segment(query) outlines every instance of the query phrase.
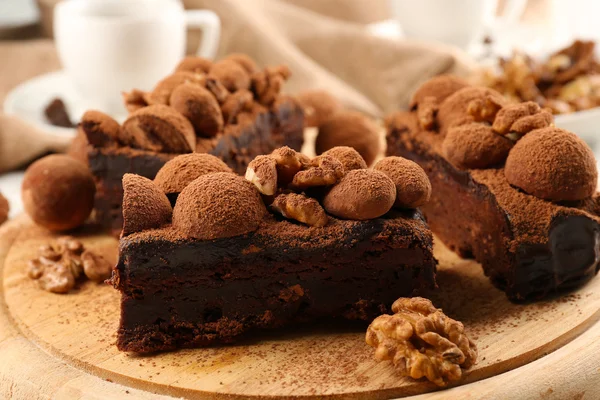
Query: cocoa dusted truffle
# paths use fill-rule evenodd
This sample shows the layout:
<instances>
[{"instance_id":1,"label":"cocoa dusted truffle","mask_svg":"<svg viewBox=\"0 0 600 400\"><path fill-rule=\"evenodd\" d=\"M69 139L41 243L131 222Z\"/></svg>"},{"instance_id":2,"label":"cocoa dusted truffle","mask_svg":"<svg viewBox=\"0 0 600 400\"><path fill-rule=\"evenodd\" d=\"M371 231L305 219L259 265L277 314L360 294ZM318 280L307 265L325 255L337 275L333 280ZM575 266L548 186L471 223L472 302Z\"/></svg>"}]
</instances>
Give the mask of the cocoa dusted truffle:
<instances>
[{"instance_id":1,"label":"cocoa dusted truffle","mask_svg":"<svg viewBox=\"0 0 600 400\"><path fill-rule=\"evenodd\" d=\"M207 80L203 74L198 74L187 71L179 71L168 76L159 82L158 83L153 90L146 98L150 105L160 104L165 105L169 105L169 100L172 93L178 86L187 82L203 86Z\"/></svg>"},{"instance_id":2,"label":"cocoa dusted truffle","mask_svg":"<svg viewBox=\"0 0 600 400\"><path fill-rule=\"evenodd\" d=\"M71 229L80 226L89 216L94 204L95 186L92 174L84 164L66 155L49 155L31 164L26 170L22 186L22 197L25 210L35 223L53 231L59 231Z\"/></svg>"},{"instance_id":3,"label":"cocoa dusted truffle","mask_svg":"<svg viewBox=\"0 0 600 400\"><path fill-rule=\"evenodd\" d=\"M175 71L184 71L196 73L196 74L207 73L212 65L212 61L198 56L186 56L177 66Z\"/></svg>"},{"instance_id":4,"label":"cocoa dusted truffle","mask_svg":"<svg viewBox=\"0 0 600 400\"><path fill-rule=\"evenodd\" d=\"M98 147L104 147L111 144L115 144L119 142L121 134L121 127L118 122L108 115L102 112L94 110L89 110L83 114L80 124L80 129L85 135L89 144Z\"/></svg>"},{"instance_id":5,"label":"cocoa dusted truffle","mask_svg":"<svg viewBox=\"0 0 600 400\"><path fill-rule=\"evenodd\" d=\"M122 236L124 237L130 234L143 231L149 229L158 228L166 224L171 220L172 212L172 208L170 203L164 192L149 179L138 175L128 173L123 176L123 187L124 191L123 200L123 227Z\"/></svg>"},{"instance_id":6,"label":"cocoa dusted truffle","mask_svg":"<svg viewBox=\"0 0 600 400\"><path fill-rule=\"evenodd\" d=\"M161 189L166 195L178 194L190 183L199 177L210 173L221 172L233 172L222 160L215 156L204 153L192 153L178 156L168 161L158 172L154 180L154 184Z\"/></svg>"},{"instance_id":7,"label":"cocoa dusted truffle","mask_svg":"<svg viewBox=\"0 0 600 400\"><path fill-rule=\"evenodd\" d=\"M396 199L394 206L404 208L415 208L427 203L430 198L432 189L431 184L425 172L419 165L412 161L401 157L394 156L390 156L382 159L376 163L373 169L384 173L393 181L396 187Z\"/></svg>"},{"instance_id":8,"label":"cocoa dusted truffle","mask_svg":"<svg viewBox=\"0 0 600 400\"><path fill-rule=\"evenodd\" d=\"M205 137L213 137L219 133L223 128L224 124L223 116L219 104L210 91L203 87L192 83L185 83L177 87L172 93L170 99L170 105L189 120L194 127L197 135Z\"/></svg>"},{"instance_id":9,"label":"cocoa dusted truffle","mask_svg":"<svg viewBox=\"0 0 600 400\"><path fill-rule=\"evenodd\" d=\"M243 67L236 61L229 59L223 59L213 64L208 72L210 76L220 81L226 89L232 92L242 89L249 89L250 85L250 76L244 67Z\"/></svg>"},{"instance_id":10,"label":"cocoa dusted truffle","mask_svg":"<svg viewBox=\"0 0 600 400\"><path fill-rule=\"evenodd\" d=\"M375 170L360 169L349 171L325 196L323 200L323 205L326 211L331 214L340 218L358 220L365 220L377 218L388 212L394 204L396 197L396 188L393 181L386 175L382 172Z\"/></svg>"},{"instance_id":11,"label":"cocoa dusted truffle","mask_svg":"<svg viewBox=\"0 0 600 400\"><path fill-rule=\"evenodd\" d=\"M246 54L240 53L232 53L223 58L226 60L230 60L235 62L239 64L250 75L258 71L258 66L254 60Z\"/></svg>"},{"instance_id":12,"label":"cocoa dusted truffle","mask_svg":"<svg viewBox=\"0 0 600 400\"><path fill-rule=\"evenodd\" d=\"M318 155L336 146L347 146L352 147L358 151L368 165L374 161L380 150L380 138L378 126L374 122L364 115L358 112L350 111L346 111L337 113L319 127L319 132L316 139L315 148Z\"/></svg>"},{"instance_id":13,"label":"cocoa dusted truffle","mask_svg":"<svg viewBox=\"0 0 600 400\"><path fill-rule=\"evenodd\" d=\"M333 157L340 161L344 168L346 172L351 170L358 169L363 169L367 168L367 164L360 154L354 148L346 146L337 146L323 153L324 156L328 155Z\"/></svg>"},{"instance_id":14,"label":"cocoa dusted truffle","mask_svg":"<svg viewBox=\"0 0 600 400\"><path fill-rule=\"evenodd\" d=\"M210 240L241 235L257 230L267 211L259 193L252 184L241 177L230 173L215 173L202 176L188 185L180 194L173 213L173 226L182 233L190 237L202 240Z\"/></svg>"},{"instance_id":15,"label":"cocoa dusted truffle","mask_svg":"<svg viewBox=\"0 0 600 400\"><path fill-rule=\"evenodd\" d=\"M194 151L196 144L196 136L193 127L188 119L171 107L163 105L153 105L138 110L131 114L127 120L123 123L123 135L128 143L133 147L154 151L169 153L188 153Z\"/></svg>"},{"instance_id":16,"label":"cocoa dusted truffle","mask_svg":"<svg viewBox=\"0 0 600 400\"><path fill-rule=\"evenodd\" d=\"M305 126L310 127L317 127L326 122L329 118L342 109L341 103L327 91L315 89L317 90L307 90L298 94L296 98L304 110L305 122Z\"/></svg>"},{"instance_id":17,"label":"cocoa dusted truffle","mask_svg":"<svg viewBox=\"0 0 600 400\"><path fill-rule=\"evenodd\" d=\"M437 115L437 121L441 134L445 135L450 127L465 124L476 120L469 110L469 106L476 103L484 105L493 105L498 108L490 112L493 114L504 105L508 104L508 100L504 98L501 94L492 89L481 87L470 86L461 89L445 99L440 105Z\"/></svg>"},{"instance_id":18,"label":"cocoa dusted truffle","mask_svg":"<svg viewBox=\"0 0 600 400\"><path fill-rule=\"evenodd\" d=\"M469 86L468 82L458 76L442 74L434 77L423 83L414 93L411 98L409 106L411 109L415 109L426 97L433 97L438 105L439 104L452 94L465 87Z\"/></svg>"},{"instance_id":19,"label":"cocoa dusted truffle","mask_svg":"<svg viewBox=\"0 0 600 400\"><path fill-rule=\"evenodd\" d=\"M8 218L9 210L10 209L8 201L0 192L0 224L4 223Z\"/></svg>"},{"instance_id":20,"label":"cocoa dusted truffle","mask_svg":"<svg viewBox=\"0 0 600 400\"><path fill-rule=\"evenodd\" d=\"M503 163L513 145L511 140L493 132L491 126L481 123L473 122L467 124L453 127L448 132L442 143L442 150L447 159L456 167L460 169L483 169Z\"/></svg>"},{"instance_id":21,"label":"cocoa dusted truffle","mask_svg":"<svg viewBox=\"0 0 600 400\"><path fill-rule=\"evenodd\" d=\"M528 132L513 148L507 158L504 172L509 183L536 197L552 201L572 201L581 200L591 197L596 191L598 175L595 158L592 151L585 142L571 132L555 127L549 127Z\"/></svg>"}]
</instances>

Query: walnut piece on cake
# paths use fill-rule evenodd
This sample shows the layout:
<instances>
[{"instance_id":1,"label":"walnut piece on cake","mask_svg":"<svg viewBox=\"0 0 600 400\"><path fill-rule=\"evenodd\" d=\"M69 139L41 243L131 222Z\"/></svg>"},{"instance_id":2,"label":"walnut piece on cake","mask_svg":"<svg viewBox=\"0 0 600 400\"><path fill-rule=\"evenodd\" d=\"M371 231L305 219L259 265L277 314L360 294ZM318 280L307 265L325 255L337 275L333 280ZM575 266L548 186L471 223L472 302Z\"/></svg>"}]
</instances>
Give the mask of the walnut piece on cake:
<instances>
[{"instance_id":1,"label":"walnut piece on cake","mask_svg":"<svg viewBox=\"0 0 600 400\"><path fill-rule=\"evenodd\" d=\"M419 297L413 298L400 298L392 304L393 315L381 315L374 320L369 327L366 334L366 343L375 348L375 357L379 360L390 360L401 375L417 379L424 377L438 386L445 386L451 382L460 380L464 369L471 367L475 363L477 356L477 350L475 344L465 335L463 324L446 316L441 309L435 308L430 300Z\"/></svg>"}]
</instances>

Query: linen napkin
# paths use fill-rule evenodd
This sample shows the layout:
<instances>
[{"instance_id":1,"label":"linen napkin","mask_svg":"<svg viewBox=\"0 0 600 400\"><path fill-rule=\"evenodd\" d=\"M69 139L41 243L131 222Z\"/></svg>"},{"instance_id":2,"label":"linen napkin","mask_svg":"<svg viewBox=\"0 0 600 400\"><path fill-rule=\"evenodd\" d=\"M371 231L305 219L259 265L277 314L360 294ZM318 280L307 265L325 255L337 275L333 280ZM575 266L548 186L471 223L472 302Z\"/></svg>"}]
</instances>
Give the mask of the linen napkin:
<instances>
[{"instance_id":1,"label":"linen napkin","mask_svg":"<svg viewBox=\"0 0 600 400\"><path fill-rule=\"evenodd\" d=\"M284 91L292 94L312 87L328 90L348 107L379 117L406 106L413 90L430 77L442 73L468 74L474 67L473 62L459 50L444 45L405 40L395 41L373 36L364 24L387 16L387 1L380 0L182 0L186 8L202 8L214 10L222 20L222 34L218 57L234 52L244 52L254 58L259 65L288 64L293 74ZM12 87L33 76L60 68L51 39L43 40L0 42L0 102ZM27 124L5 116L0 116L0 172L14 168L49 151L62 151L65 147L65 138L40 134ZM187 50L194 50L202 33L190 31Z\"/></svg>"}]
</instances>

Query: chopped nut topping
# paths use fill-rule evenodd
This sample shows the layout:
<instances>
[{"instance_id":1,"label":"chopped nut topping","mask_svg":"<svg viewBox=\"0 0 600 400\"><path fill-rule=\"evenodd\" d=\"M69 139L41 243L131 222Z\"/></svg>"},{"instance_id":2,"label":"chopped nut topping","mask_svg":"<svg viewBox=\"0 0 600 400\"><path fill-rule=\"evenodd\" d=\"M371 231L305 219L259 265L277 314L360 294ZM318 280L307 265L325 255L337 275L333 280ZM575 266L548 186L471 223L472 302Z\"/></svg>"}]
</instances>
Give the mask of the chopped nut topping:
<instances>
[{"instance_id":1,"label":"chopped nut topping","mask_svg":"<svg viewBox=\"0 0 600 400\"><path fill-rule=\"evenodd\" d=\"M277 173L276 162L274 158L268 155L266 156L258 156L250 162L246 171L245 178L256 186L260 193L264 195L270 196L275 194L277 190Z\"/></svg>"},{"instance_id":2,"label":"chopped nut topping","mask_svg":"<svg viewBox=\"0 0 600 400\"><path fill-rule=\"evenodd\" d=\"M298 172L294 177L291 186L296 189L303 190L313 187L320 186L328 186L336 184L344 175L345 172L343 166L339 160L331 156L326 155L322 155L313 159L309 168Z\"/></svg>"},{"instance_id":3,"label":"chopped nut topping","mask_svg":"<svg viewBox=\"0 0 600 400\"><path fill-rule=\"evenodd\" d=\"M222 105L221 109L225 122L229 124L235 123L237 118L238 114L244 111L251 111L252 107L253 99L252 93L247 90L240 90L227 97L227 98Z\"/></svg>"},{"instance_id":4,"label":"chopped nut topping","mask_svg":"<svg viewBox=\"0 0 600 400\"><path fill-rule=\"evenodd\" d=\"M85 274L87 278L100 283L111 276L112 265L101 256L85 249L81 242L70 236L64 236L57 239L55 245L45 244L38 249L38 257L29 261L27 274L32 279L38 280L39 288L55 293L66 293L75 287L77 280Z\"/></svg>"},{"instance_id":5,"label":"chopped nut topping","mask_svg":"<svg viewBox=\"0 0 600 400\"><path fill-rule=\"evenodd\" d=\"M309 166L310 160L308 157L286 146L274 150L271 154L271 157L276 161L278 182L280 186L284 186L290 183L295 175L304 167Z\"/></svg>"},{"instance_id":6,"label":"chopped nut topping","mask_svg":"<svg viewBox=\"0 0 600 400\"><path fill-rule=\"evenodd\" d=\"M533 130L550 126L553 122L553 116L547 111L541 109L536 102L528 102L510 105L499 110L493 122L492 128L494 132L504 135L511 133L515 133L521 136Z\"/></svg>"},{"instance_id":7,"label":"chopped nut topping","mask_svg":"<svg viewBox=\"0 0 600 400\"><path fill-rule=\"evenodd\" d=\"M436 309L429 300L419 297L414 298L400 298L392 305L393 315L383 315L376 318L369 327L366 334L366 341L368 345L376 348L375 357L380 360L390 360L402 375L417 379L424 377L439 386L445 386L450 382L459 380L462 376L462 368L469 368L475 363L477 355L476 345L464 334L464 327L461 323L446 316L441 309Z\"/></svg>"},{"instance_id":8,"label":"chopped nut topping","mask_svg":"<svg viewBox=\"0 0 600 400\"><path fill-rule=\"evenodd\" d=\"M433 128L435 124L435 117L437 113L438 108L438 104L436 98L432 96L427 96L417 105L417 115L420 126L424 129L428 130Z\"/></svg>"},{"instance_id":9,"label":"chopped nut topping","mask_svg":"<svg viewBox=\"0 0 600 400\"><path fill-rule=\"evenodd\" d=\"M496 101L490 96L486 96L485 99L478 99L474 100L469 103L467 108L467 112L474 117L476 122L481 122L483 121L491 123L494 122L496 115L503 106Z\"/></svg>"},{"instance_id":10,"label":"chopped nut topping","mask_svg":"<svg viewBox=\"0 0 600 400\"><path fill-rule=\"evenodd\" d=\"M274 210L278 212L286 218L294 219L310 226L321 227L326 225L328 221L328 218L324 210L317 200L308 197L301 194L291 193L281 194L276 197L271 205Z\"/></svg>"},{"instance_id":11,"label":"chopped nut topping","mask_svg":"<svg viewBox=\"0 0 600 400\"><path fill-rule=\"evenodd\" d=\"M252 88L256 96L258 102L269 107L274 102L281 90L284 83L291 75L289 68L284 65L276 67L268 67L261 71L252 75Z\"/></svg>"}]
</instances>

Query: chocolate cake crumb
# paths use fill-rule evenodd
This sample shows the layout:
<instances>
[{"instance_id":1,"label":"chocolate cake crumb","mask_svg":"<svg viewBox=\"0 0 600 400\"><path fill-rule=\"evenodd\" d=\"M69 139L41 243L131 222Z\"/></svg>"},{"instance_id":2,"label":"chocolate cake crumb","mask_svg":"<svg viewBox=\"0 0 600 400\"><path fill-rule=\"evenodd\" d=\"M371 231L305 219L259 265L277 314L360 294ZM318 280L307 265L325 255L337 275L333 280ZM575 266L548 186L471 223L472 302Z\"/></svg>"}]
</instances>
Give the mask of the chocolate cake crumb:
<instances>
[{"instance_id":1,"label":"chocolate cake crumb","mask_svg":"<svg viewBox=\"0 0 600 400\"><path fill-rule=\"evenodd\" d=\"M154 182L165 194L178 194L191 182L201 176L206 174L218 172L225 172L234 173L221 159L210 154L202 153L192 153L178 156L168 161L157 173Z\"/></svg>"},{"instance_id":2,"label":"chocolate cake crumb","mask_svg":"<svg viewBox=\"0 0 600 400\"><path fill-rule=\"evenodd\" d=\"M46 118L52 125L57 126L69 128L77 127L75 123L71 121L67 108L63 100L59 98L55 98L47 105L44 111Z\"/></svg>"},{"instance_id":3,"label":"chocolate cake crumb","mask_svg":"<svg viewBox=\"0 0 600 400\"><path fill-rule=\"evenodd\" d=\"M213 173L204 175L190 183L180 194L173 213L173 226L178 230L189 237L204 240L208 240L236 236L248 233L257 229L267 211L259 193L253 185L241 177L230 173Z\"/></svg>"},{"instance_id":4,"label":"chocolate cake crumb","mask_svg":"<svg viewBox=\"0 0 600 400\"><path fill-rule=\"evenodd\" d=\"M364 220L377 218L388 212L392 207L396 198L396 188L393 181L386 175L380 171L363 169L349 171L335 186L333 186L323 199L323 206L328 213L340 218L358 220Z\"/></svg>"},{"instance_id":5,"label":"chocolate cake crumb","mask_svg":"<svg viewBox=\"0 0 600 400\"><path fill-rule=\"evenodd\" d=\"M388 176L394 183L396 187L396 200L394 204L396 207L407 208L416 208L428 202L431 195L431 184L425 172L419 165L412 161L401 157L390 156L384 158L375 164L374 169L382 172Z\"/></svg>"},{"instance_id":6,"label":"chocolate cake crumb","mask_svg":"<svg viewBox=\"0 0 600 400\"><path fill-rule=\"evenodd\" d=\"M135 174L125 174L123 178L123 187L124 191L123 200L123 227L122 236L124 237L132 233L143 231L147 229L158 228L171 221L172 212L171 204L165 194L149 179Z\"/></svg>"},{"instance_id":7,"label":"chocolate cake crumb","mask_svg":"<svg viewBox=\"0 0 600 400\"><path fill-rule=\"evenodd\" d=\"M590 198L596 191L598 176L595 158L592 151L586 143L574 134L560 128L550 127L530 132L519 141L509 153L504 172L509 183L535 196L552 201L575 201Z\"/></svg>"}]
</instances>

